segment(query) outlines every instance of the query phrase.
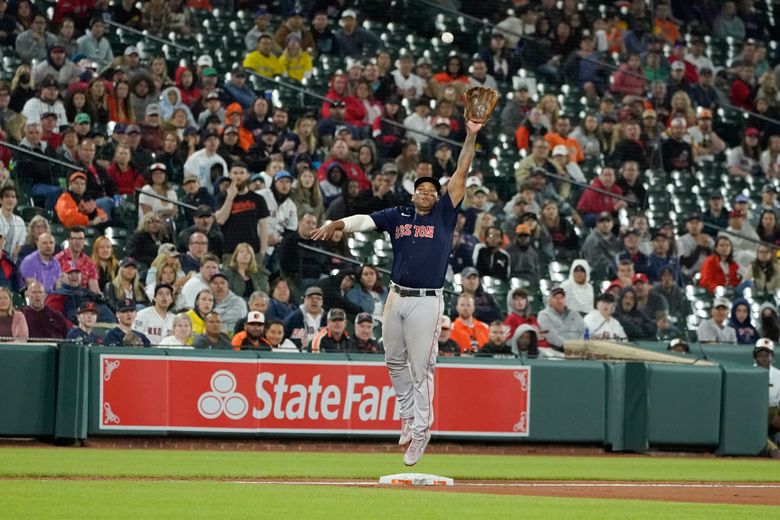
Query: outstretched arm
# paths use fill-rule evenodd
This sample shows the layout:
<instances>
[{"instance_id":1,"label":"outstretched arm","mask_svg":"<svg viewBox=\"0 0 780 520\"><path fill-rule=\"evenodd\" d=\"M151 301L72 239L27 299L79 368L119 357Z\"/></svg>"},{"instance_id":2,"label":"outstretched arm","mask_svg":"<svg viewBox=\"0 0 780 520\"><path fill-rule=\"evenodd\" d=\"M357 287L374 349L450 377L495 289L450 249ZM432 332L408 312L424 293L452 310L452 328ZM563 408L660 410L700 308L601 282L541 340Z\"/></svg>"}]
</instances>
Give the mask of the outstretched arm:
<instances>
[{"instance_id":1,"label":"outstretched arm","mask_svg":"<svg viewBox=\"0 0 780 520\"><path fill-rule=\"evenodd\" d=\"M323 226L314 230L311 236L312 240L329 240L337 230L342 230L345 232L352 232L367 231L376 229L376 224L370 216L366 215L355 215L331 222L327 220Z\"/></svg>"},{"instance_id":2,"label":"outstretched arm","mask_svg":"<svg viewBox=\"0 0 780 520\"><path fill-rule=\"evenodd\" d=\"M470 121L466 121L467 135L459 156L456 170L447 184L447 189L454 208L458 205L464 197L466 188L465 187L466 178L471 167L474 154L475 142L477 134L484 125Z\"/></svg>"}]
</instances>

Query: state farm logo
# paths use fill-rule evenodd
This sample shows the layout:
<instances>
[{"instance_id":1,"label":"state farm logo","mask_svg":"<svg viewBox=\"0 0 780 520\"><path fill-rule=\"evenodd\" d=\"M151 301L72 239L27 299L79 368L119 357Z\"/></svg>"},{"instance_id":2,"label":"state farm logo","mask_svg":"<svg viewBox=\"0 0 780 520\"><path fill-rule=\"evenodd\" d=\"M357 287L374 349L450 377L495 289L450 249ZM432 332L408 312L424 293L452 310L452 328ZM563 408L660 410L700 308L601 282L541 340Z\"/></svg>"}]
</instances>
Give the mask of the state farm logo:
<instances>
[{"instance_id":1,"label":"state farm logo","mask_svg":"<svg viewBox=\"0 0 780 520\"><path fill-rule=\"evenodd\" d=\"M211 380L211 391L203 393L198 400L198 409L201 415L207 419L215 419L224 413L229 418L235 420L241 419L246 415L249 410L248 402L245 396L239 393L235 392L237 385L235 376L230 372L226 370L219 370L212 375Z\"/></svg>"}]
</instances>

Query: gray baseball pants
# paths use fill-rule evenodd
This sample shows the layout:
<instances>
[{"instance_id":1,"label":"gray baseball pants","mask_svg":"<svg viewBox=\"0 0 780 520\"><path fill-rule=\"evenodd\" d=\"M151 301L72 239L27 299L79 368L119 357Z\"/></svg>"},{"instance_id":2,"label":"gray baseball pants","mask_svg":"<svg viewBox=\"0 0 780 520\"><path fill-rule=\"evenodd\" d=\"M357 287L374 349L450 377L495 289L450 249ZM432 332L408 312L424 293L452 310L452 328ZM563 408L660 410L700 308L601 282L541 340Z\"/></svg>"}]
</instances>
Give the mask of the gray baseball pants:
<instances>
[{"instance_id":1,"label":"gray baseball pants","mask_svg":"<svg viewBox=\"0 0 780 520\"><path fill-rule=\"evenodd\" d=\"M438 339L440 332L440 321L444 307L443 297L440 290L438 296L402 296L390 289L384 309L382 330L385 356L400 413L402 419L414 418L413 438L422 439L433 422L434 369L438 351Z\"/></svg>"}]
</instances>

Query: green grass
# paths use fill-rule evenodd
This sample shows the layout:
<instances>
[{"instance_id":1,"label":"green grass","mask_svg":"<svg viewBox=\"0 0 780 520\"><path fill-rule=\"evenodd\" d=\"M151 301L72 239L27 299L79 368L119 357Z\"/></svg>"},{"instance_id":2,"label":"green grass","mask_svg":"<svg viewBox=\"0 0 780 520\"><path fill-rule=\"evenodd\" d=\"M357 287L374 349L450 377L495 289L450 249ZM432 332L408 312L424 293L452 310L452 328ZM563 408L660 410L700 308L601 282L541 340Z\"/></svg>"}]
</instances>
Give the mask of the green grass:
<instances>
[{"instance_id":1,"label":"green grass","mask_svg":"<svg viewBox=\"0 0 780 520\"><path fill-rule=\"evenodd\" d=\"M0 448L0 477L43 477L76 476L82 477L245 478L277 477L284 478L346 478L375 479L382 475L409 471L402 465L402 453L341 453L151 450L110 450L86 448ZM780 463L767 459L728 459L673 457L612 457L456 455L428 453L413 470L463 479L603 480L755 481L780 482Z\"/></svg>"},{"instance_id":2,"label":"green grass","mask_svg":"<svg viewBox=\"0 0 780 520\"><path fill-rule=\"evenodd\" d=\"M740 517L770 518L778 509L764 506L738 506L719 504L697 504L618 500L567 499L464 493L442 493L404 489L371 489L359 488L245 485L222 482L30 481L5 481L0 486L0 501L3 519L67 518L146 518L185 519L202 518L216 519L231 518L333 518L338 520L372 518L424 519L429 518L459 519L463 518L596 519L600 520L662 518L711 520Z\"/></svg>"}]
</instances>

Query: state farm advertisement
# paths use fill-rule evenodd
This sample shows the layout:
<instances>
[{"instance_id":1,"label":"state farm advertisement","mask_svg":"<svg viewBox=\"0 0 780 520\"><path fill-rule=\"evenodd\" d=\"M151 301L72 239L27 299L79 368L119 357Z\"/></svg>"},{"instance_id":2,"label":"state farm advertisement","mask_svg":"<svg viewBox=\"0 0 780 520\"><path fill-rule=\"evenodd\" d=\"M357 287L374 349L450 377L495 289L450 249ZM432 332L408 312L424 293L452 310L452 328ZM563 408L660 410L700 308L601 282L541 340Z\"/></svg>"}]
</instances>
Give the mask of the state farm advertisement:
<instances>
[{"instance_id":1,"label":"state farm advertisement","mask_svg":"<svg viewBox=\"0 0 780 520\"><path fill-rule=\"evenodd\" d=\"M195 432L298 433L376 435L397 434L400 420L394 393L385 364L378 362L212 358L172 356L117 355L101 354L100 360L99 430ZM530 366L444 364L437 367L433 400L434 421L432 431L437 435L523 437L529 435L530 385Z\"/></svg>"}]
</instances>

